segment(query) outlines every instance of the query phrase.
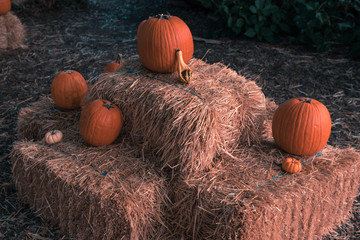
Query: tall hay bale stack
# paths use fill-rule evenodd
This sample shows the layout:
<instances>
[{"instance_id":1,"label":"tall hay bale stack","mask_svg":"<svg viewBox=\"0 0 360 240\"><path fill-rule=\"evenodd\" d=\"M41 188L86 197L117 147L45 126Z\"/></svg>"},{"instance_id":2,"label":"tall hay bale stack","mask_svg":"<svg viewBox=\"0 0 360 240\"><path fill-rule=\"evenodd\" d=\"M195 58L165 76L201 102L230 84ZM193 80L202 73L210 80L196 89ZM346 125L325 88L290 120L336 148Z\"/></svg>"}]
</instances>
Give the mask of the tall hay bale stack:
<instances>
[{"instance_id":1,"label":"tall hay bale stack","mask_svg":"<svg viewBox=\"0 0 360 240\"><path fill-rule=\"evenodd\" d=\"M303 239L321 239L324 235L328 234L347 220L351 215L351 209L353 202L358 194L360 171L360 154L351 148L343 149L334 148L328 145L322 150L322 155L318 156L297 158L303 163L303 170L298 174L292 174L284 173L281 168L282 161L289 155L278 149L272 139L266 138L272 133L264 133L265 138L260 144L256 144L251 147L239 148L233 158L226 156L218 159L218 165L208 171L180 177L174 181L171 196L173 200L172 218L168 220L173 222L174 231L179 238L190 239Z\"/></svg>"},{"instance_id":2,"label":"tall hay bale stack","mask_svg":"<svg viewBox=\"0 0 360 240\"><path fill-rule=\"evenodd\" d=\"M2 15L0 17L0 49L8 49L25 48L24 42L25 36L25 30L21 22L18 18L18 17L13 14L10 12L6 13L8 14Z\"/></svg>"},{"instance_id":3,"label":"tall hay bale stack","mask_svg":"<svg viewBox=\"0 0 360 240\"><path fill-rule=\"evenodd\" d=\"M198 59L192 59L189 65L193 72L193 79L189 85L185 85L178 82L176 73L162 74L151 72L143 67L138 59L130 59L115 73L102 75L89 91L89 99L103 98L112 101L122 109L125 119L125 130L137 141L143 141L146 150L159 152L162 168L170 167L186 172L191 172L206 169L211 166L216 155L225 153L231 155L234 148L240 144L246 145L258 140L263 127L264 116L266 115L266 104L264 95L256 83L245 78L234 71L219 63L210 65Z\"/></svg>"},{"instance_id":4,"label":"tall hay bale stack","mask_svg":"<svg viewBox=\"0 0 360 240\"><path fill-rule=\"evenodd\" d=\"M301 158L302 163L311 160L305 164L301 173L293 175L287 174L282 175L281 164L282 160L289 155L278 149L271 137L271 117L277 106L270 100L266 100L265 130L251 148L244 144L231 151L232 155L226 154L217 157L208 171L197 171L179 174L168 184L160 171L154 164L158 160L141 146L133 143L118 140L110 146L95 148L84 145L78 133L77 126L79 115L78 110L64 112L57 109L50 98L46 98L20 111L18 124L19 138L36 140L31 142L25 141L17 142L12 153L14 176L20 196L45 217L53 220L60 225L62 229L81 239L101 238L114 239L124 236L125 238L156 239L268 239L319 239L346 220L350 215L351 206L358 192L360 172L360 154L349 148L343 150L327 146L322 150L322 155L315 158ZM60 128L64 133L64 142L51 146L44 145L41 139L46 131ZM130 88L142 81L143 75L131 83ZM172 226L165 226L164 222L170 222ZM123 81L128 81L125 72ZM172 206L168 201L168 195L172 201ZM128 125L127 130L134 126ZM175 88L183 87L177 84Z\"/></svg>"},{"instance_id":5,"label":"tall hay bale stack","mask_svg":"<svg viewBox=\"0 0 360 240\"><path fill-rule=\"evenodd\" d=\"M33 128L18 137L29 139L16 142L11 153L13 168L13 174L19 196L33 208L44 218L60 226L62 230L79 239L161 239L166 232L166 227L164 221L165 210L168 203L166 179L156 169L153 164L155 155L143 153L141 147L120 137L115 143L102 147L92 147L86 144L79 135L77 127L79 116L75 111L62 112L54 110L54 104L47 98L21 111L19 118L19 129ZM46 145L41 136L49 129L62 129L64 137L63 141L54 145ZM29 123L24 119L30 119ZM44 111L40 112L41 106ZM31 140L33 135L35 139Z\"/></svg>"}]
</instances>

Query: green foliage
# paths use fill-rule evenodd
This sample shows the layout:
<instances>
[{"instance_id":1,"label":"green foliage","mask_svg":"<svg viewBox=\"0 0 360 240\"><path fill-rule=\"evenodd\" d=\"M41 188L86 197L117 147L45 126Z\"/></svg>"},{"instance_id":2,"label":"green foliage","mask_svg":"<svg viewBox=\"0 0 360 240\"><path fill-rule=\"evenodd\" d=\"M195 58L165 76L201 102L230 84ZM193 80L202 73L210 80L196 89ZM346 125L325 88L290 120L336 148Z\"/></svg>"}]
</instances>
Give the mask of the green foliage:
<instances>
[{"instance_id":1,"label":"green foliage","mask_svg":"<svg viewBox=\"0 0 360 240\"><path fill-rule=\"evenodd\" d=\"M280 35L286 35L294 42L300 43L316 49L319 51L326 51L333 43L344 43L352 45L351 57L360 57L360 0L320 0L316 1L310 0L256 0L252 1L240 0L200 0L203 7L214 10L216 18L221 20L212 25L216 28L213 32L213 38L221 34L243 35L250 38L256 38L261 41L266 41L271 43L275 42L275 38Z\"/></svg>"}]
</instances>

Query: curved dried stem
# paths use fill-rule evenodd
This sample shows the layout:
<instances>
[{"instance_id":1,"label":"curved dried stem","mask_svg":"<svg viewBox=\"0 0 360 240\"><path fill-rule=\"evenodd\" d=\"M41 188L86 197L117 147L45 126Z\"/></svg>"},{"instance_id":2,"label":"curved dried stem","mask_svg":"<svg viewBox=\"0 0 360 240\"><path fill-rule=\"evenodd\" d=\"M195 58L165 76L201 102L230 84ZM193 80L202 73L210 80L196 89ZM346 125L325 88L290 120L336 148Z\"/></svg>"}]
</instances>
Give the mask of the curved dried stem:
<instances>
[{"instance_id":1,"label":"curved dried stem","mask_svg":"<svg viewBox=\"0 0 360 240\"><path fill-rule=\"evenodd\" d=\"M120 53L119 52L117 58L115 62L119 64L123 63L122 62L122 54Z\"/></svg>"},{"instance_id":2,"label":"curved dried stem","mask_svg":"<svg viewBox=\"0 0 360 240\"><path fill-rule=\"evenodd\" d=\"M178 64L178 70L179 80L184 83L189 84L191 80L192 75L192 71L189 67L184 61L183 59L182 52L180 49L177 49L176 54L176 56Z\"/></svg>"}]
</instances>

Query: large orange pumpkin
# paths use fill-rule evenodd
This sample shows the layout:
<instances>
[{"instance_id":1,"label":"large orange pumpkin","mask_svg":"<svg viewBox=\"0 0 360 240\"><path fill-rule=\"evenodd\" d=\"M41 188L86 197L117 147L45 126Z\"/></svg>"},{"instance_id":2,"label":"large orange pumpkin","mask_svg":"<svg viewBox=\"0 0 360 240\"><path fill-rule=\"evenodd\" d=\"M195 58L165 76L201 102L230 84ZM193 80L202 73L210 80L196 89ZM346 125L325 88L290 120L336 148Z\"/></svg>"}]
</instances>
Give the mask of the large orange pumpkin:
<instances>
[{"instance_id":1,"label":"large orange pumpkin","mask_svg":"<svg viewBox=\"0 0 360 240\"><path fill-rule=\"evenodd\" d=\"M0 15L4 15L10 11L11 7L11 1L9 0L0 0Z\"/></svg>"},{"instance_id":2,"label":"large orange pumpkin","mask_svg":"<svg viewBox=\"0 0 360 240\"><path fill-rule=\"evenodd\" d=\"M272 134L277 145L286 152L297 155L311 155L320 151L326 144L329 138L331 131L331 118L328 109L323 104L316 100L309 98L302 97L300 98L296 98L290 99L281 104L275 112L274 115L272 125Z\"/></svg>"},{"instance_id":3,"label":"large orange pumpkin","mask_svg":"<svg viewBox=\"0 0 360 240\"><path fill-rule=\"evenodd\" d=\"M113 142L119 135L123 125L123 118L120 109L114 104L107 100L98 99L87 103L83 106L79 122L79 130L80 134L85 141L91 145L96 146L100 146L107 145Z\"/></svg>"},{"instance_id":4,"label":"large orange pumpkin","mask_svg":"<svg viewBox=\"0 0 360 240\"><path fill-rule=\"evenodd\" d=\"M175 16L161 14L143 21L140 24L137 31L137 44L139 57L143 65L147 68L155 72L174 72L178 69L176 58L176 52L178 48L182 51L184 62L189 63L194 51L193 38L189 27L179 18Z\"/></svg>"},{"instance_id":5,"label":"large orange pumpkin","mask_svg":"<svg viewBox=\"0 0 360 240\"><path fill-rule=\"evenodd\" d=\"M55 76L51 86L51 95L55 103L60 107L66 109L73 109L77 108L81 106L83 100L87 93L87 85L85 80L82 75L78 72L73 70L67 70L61 72Z\"/></svg>"}]
</instances>

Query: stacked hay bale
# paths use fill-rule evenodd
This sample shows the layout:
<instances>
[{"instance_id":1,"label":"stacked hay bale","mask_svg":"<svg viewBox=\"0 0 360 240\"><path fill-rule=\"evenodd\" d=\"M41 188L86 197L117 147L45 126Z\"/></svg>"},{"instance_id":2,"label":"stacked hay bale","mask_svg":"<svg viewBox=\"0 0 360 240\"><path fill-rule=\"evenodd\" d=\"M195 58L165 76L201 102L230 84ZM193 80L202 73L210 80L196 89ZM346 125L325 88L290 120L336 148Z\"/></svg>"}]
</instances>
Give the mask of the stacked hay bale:
<instances>
[{"instance_id":1,"label":"stacked hay bale","mask_svg":"<svg viewBox=\"0 0 360 240\"><path fill-rule=\"evenodd\" d=\"M168 171L162 171L169 165L178 165L172 173L178 174L182 172L186 175L190 172L204 171L213 165L214 156L221 154L231 155L234 146L243 145L258 141L263 125L266 109L265 98L260 88L253 82L246 79L230 69L220 64L209 65L198 59L193 59L190 65L194 70L194 84L187 87L177 83L174 74L154 74L143 68L138 60L127 60L120 72L102 75L91 89L88 96L89 100L100 97L115 102L121 109L126 120L122 135L114 144L102 148L91 147L81 140L77 128L81 110L60 110L51 99L45 98L29 107L21 110L18 119L18 138L23 140L15 144L12 155L14 177L21 197L46 218L53 219L65 231L83 240L92 235L108 234L108 239L115 239L121 236L149 239L169 237L173 234L170 226L163 226L170 209L167 191L172 187L168 187L170 176ZM58 129L63 132L64 138L62 142L52 146L47 146L42 139L47 131ZM104 189L105 182L110 179L113 186ZM93 222L87 222L89 210ZM124 229L118 229L118 222L122 222ZM104 199L105 203L95 204L99 199ZM68 227L75 225L83 226L76 229ZM125 191L123 184L132 187ZM89 203L89 209L83 206L85 202ZM114 233L103 232L117 229ZM117 220L110 221L108 215ZM107 172L106 177L102 176L102 172ZM102 213L105 217L97 218ZM48 188L49 184L56 187ZM114 212L114 208L121 209ZM94 221L101 221L102 225ZM188 149L182 150L186 145ZM68 199L64 204L63 199ZM101 226L106 226L104 231ZM72 216L76 212L76 217Z\"/></svg>"},{"instance_id":2,"label":"stacked hay bale","mask_svg":"<svg viewBox=\"0 0 360 240\"><path fill-rule=\"evenodd\" d=\"M218 155L216 163L207 171L198 171L186 175L182 174L171 183L173 189L169 193L172 203L168 221L172 223L173 233L177 238L188 239L319 239L332 232L351 217L352 205L359 192L360 162L360 154L355 148L338 149L327 144L318 154L311 156L296 156L302 164L303 171L296 175L287 173L282 169L281 164L284 158L294 156L284 152L276 145L272 136L271 128L273 115L278 106L270 99L266 99L267 114L260 140L249 146L238 146L231 155Z\"/></svg>"},{"instance_id":3,"label":"stacked hay bale","mask_svg":"<svg viewBox=\"0 0 360 240\"><path fill-rule=\"evenodd\" d=\"M321 156L301 157L300 161L304 163L302 173L294 175L284 172L281 168L281 162L288 155L278 149L272 140L265 139L261 144L254 145L250 148L241 148L233 155L237 158L223 157L219 158L219 164L206 173L198 173L177 179L173 184L174 191L170 194L173 200L172 211L172 216L169 220L175 227L174 231L179 238L190 239L320 239L348 220L351 216L351 210L353 202L358 194L360 171L360 154L351 148L339 149L329 146L324 147Z\"/></svg>"},{"instance_id":4,"label":"stacked hay bale","mask_svg":"<svg viewBox=\"0 0 360 240\"><path fill-rule=\"evenodd\" d=\"M107 240L122 237L145 239L162 238L209 239L319 239L349 218L352 204L357 194L360 174L360 155L350 148L342 150L327 145L322 151L322 156L304 157L300 159L304 164L303 171L296 175L284 174L281 169L281 162L288 154L278 149L271 136L271 120L276 104L263 96L259 87L221 64L210 65L194 58L189 65L195 70L192 83L187 86L177 83L175 74L156 74L144 69L136 59L128 60L116 73L103 74L90 90L88 99L105 98L116 103L123 111L125 124L122 134L115 143L104 147L89 147L80 137L77 128L80 110L63 111L57 108L51 99L46 98L19 112L18 137L23 140L15 143L12 154L14 175L19 195L47 219L53 219L63 230L80 239L90 239L105 235ZM46 132L57 128L64 132L64 141L49 147L42 140Z\"/></svg>"},{"instance_id":5,"label":"stacked hay bale","mask_svg":"<svg viewBox=\"0 0 360 240\"><path fill-rule=\"evenodd\" d=\"M79 110L63 111L55 108L54 102L48 98L44 98L31 106L20 111L19 116L18 129L20 141L16 142L12 151L13 171L16 184L20 197L31 205L43 218L47 219L60 226L62 230L79 239L119 239L121 235L133 239L153 239L160 238L165 233L164 218L164 212L168 203L166 178L154 166L154 155L141 152L141 147L127 139L120 139L114 144L102 147L92 147L84 143L78 132ZM63 141L52 145L45 144L43 137L46 131L60 128L64 136Z\"/></svg>"},{"instance_id":6,"label":"stacked hay bale","mask_svg":"<svg viewBox=\"0 0 360 240\"><path fill-rule=\"evenodd\" d=\"M350 148L342 150L327 145L319 155L301 158L304 171L292 175L284 173L281 168L282 159L291 155L280 150L273 141L270 127L276 104L265 97L256 83L245 78L220 63L210 65L198 59L192 58L187 66L180 58L178 68L184 65L184 71L178 73L155 73L143 67L138 58L132 58L122 63L115 73L102 74L90 89L85 102L97 99L106 99L120 108L124 117L124 127L119 138L110 145L99 147L89 146L81 137L78 130L80 110L60 110L48 97L20 111L18 121L18 136L20 140L14 144L12 155L14 177L20 196L42 215L60 225L63 230L81 239L319 239L347 219L359 187L360 167L360 154ZM60 129L64 136L63 141L52 145L46 145L43 139L46 131ZM168 21L171 17L160 14L157 20ZM192 49L192 37L188 47L188 54ZM186 84L178 83L179 76ZM145 46L150 41L145 37ZM154 45L163 46L156 41ZM147 52L144 56L153 56ZM181 50L176 50L177 57Z\"/></svg>"},{"instance_id":7,"label":"stacked hay bale","mask_svg":"<svg viewBox=\"0 0 360 240\"><path fill-rule=\"evenodd\" d=\"M18 17L11 13L12 12L7 12L6 14L2 15L0 15L0 49L10 49L23 48L27 46L24 43L25 35L25 31L24 27Z\"/></svg>"},{"instance_id":8,"label":"stacked hay bale","mask_svg":"<svg viewBox=\"0 0 360 240\"><path fill-rule=\"evenodd\" d=\"M210 65L198 59L192 59L189 65L193 72L193 81L188 85L178 84L176 74L164 74L154 73L144 68L138 59L125 61L123 66L114 74L103 74L87 95L89 99L108 99L125 112L126 130L136 141L144 142L144 146L147 151L156 151L159 155L159 161L162 169L169 167L178 169L184 172L194 172L208 169L213 163L214 157L220 154L231 155L233 150L239 145L248 145L254 142L259 141L263 127L264 118L266 111L266 104L264 95L256 83L247 79L221 64Z\"/></svg>"}]
</instances>

